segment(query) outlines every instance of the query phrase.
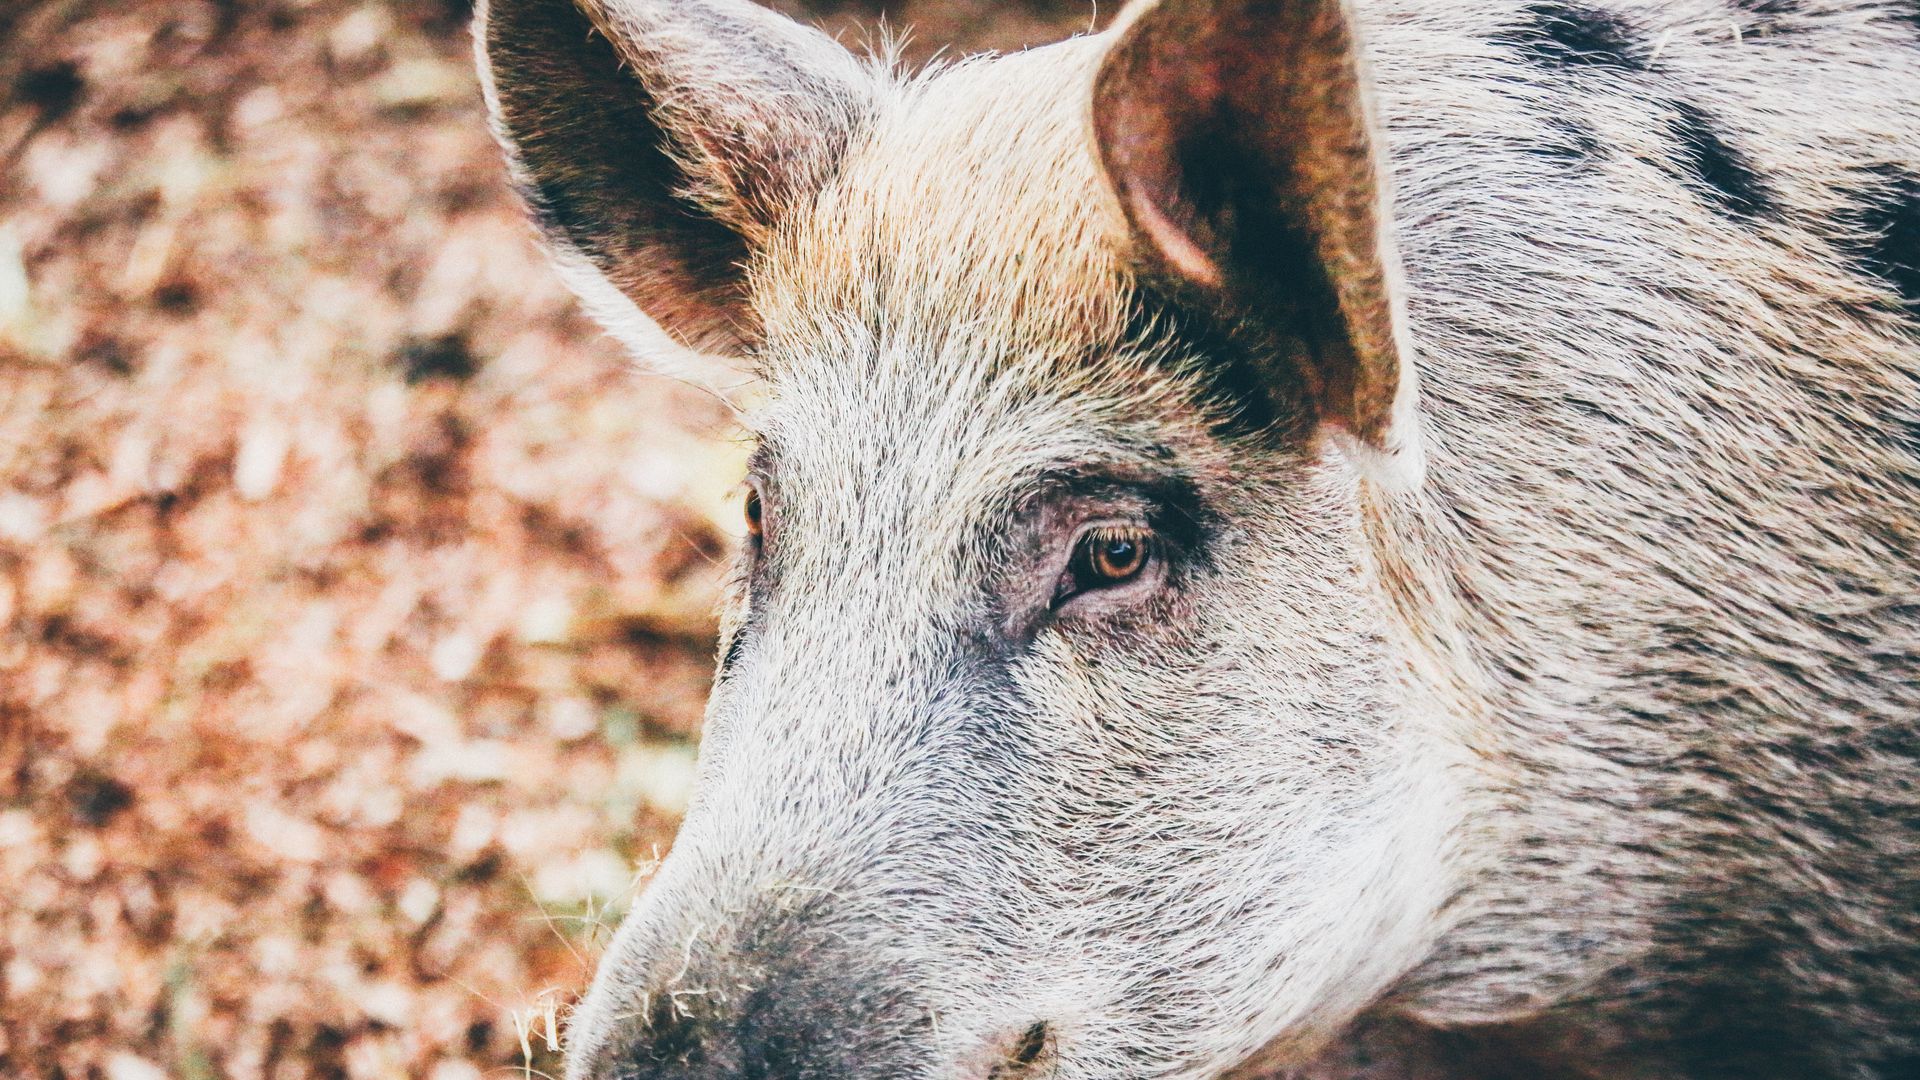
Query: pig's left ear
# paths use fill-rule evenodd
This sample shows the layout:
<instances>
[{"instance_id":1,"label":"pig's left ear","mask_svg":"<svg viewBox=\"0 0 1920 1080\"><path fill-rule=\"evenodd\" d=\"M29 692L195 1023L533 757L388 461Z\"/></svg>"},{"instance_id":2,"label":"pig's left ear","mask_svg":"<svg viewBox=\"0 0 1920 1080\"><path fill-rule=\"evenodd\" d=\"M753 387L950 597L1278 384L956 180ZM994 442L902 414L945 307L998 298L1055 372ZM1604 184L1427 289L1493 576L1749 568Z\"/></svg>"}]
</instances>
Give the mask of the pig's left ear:
<instances>
[{"instance_id":1,"label":"pig's left ear","mask_svg":"<svg viewBox=\"0 0 1920 1080\"><path fill-rule=\"evenodd\" d=\"M1238 318L1265 325L1281 341L1322 426L1373 478L1399 488L1418 483L1423 467L1415 413L1415 383L1399 294L1398 261L1390 239L1386 178L1377 155L1363 65L1344 0L1164 0L1126 15L1096 78L1091 116L1099 152L1149 270Z\"/></svg>"}]
</instances>

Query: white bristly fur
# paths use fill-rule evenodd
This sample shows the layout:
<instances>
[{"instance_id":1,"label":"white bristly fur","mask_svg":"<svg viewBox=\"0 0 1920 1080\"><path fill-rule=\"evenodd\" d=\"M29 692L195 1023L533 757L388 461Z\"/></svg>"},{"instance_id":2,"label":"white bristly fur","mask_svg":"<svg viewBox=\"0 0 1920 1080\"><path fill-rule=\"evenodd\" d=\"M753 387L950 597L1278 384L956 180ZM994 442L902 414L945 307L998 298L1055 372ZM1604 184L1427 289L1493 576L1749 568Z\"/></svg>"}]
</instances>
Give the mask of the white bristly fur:
<instances>
[{"instance_id":1,"label":"white bristly fur","mask_svg":"<svg viewBox=\"0 0 1920 1080\"><path fill-rule=\"evenodd\" d=\"M654 1076L621 1058L648 1037L633 1016L683 978L737 991L688 1004L716 1032L764 980L799 988L807 956L928 1013L913 1036L934 1076L984 1077L980 1047L1043 1020L1058 1080L1213 1078L1243 1062L1361 1076L1351 1041L1398 1026L1443 1026L1518 1055L1520 1076L1693 1077L1760 1074L1891 1078L1920 1058L1920 807L1912 775L1920 704L1919 338L1885 283L1853 262L1849 221L1870 175L1920 173L1920 32L1874 3L1809 0L1778 35L1720 0L1607 0L1657 62L1647 70L1530 63L1510 42L1533 9L1514 0L1358 0L1359 31L1375 86L1419 397L1405 380L1400 461L1229 432L1203 350L1128 322L1136 288L1125 224L1088 141L1087 100L1105 35L906 77L879 66L859 129L819 186L793 198L755 243L746 289L764 389L771 577L728 616L745 647L715 687L697 800L671 856L615 942L572 1029L574 1075ZM1176 464L1213 512L1206 567L1182 575L1150 625L1050 622L984 669L975 634L1012 560L989 541L1037 474L1062 463ZM1677 156L1675 102L1699 110L1758 176L1771 205L1745 216L1716 205ZM631 341L639 310L580 261L562 264L595 313ZM851 1031L898 1003L855 995L816 1014ZM683 86L726 85L720 62Z\"/></svg>"}]
</instances>

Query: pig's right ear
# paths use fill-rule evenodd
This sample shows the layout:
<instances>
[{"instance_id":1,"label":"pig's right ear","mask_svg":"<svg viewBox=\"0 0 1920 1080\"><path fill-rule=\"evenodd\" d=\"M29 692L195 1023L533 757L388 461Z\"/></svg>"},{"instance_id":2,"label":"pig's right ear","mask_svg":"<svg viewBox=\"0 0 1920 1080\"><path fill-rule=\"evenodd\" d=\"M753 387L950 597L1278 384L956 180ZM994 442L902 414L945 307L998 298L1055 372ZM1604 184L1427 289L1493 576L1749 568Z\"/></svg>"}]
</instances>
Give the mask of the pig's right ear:
<instances>
[{"instance_id":1,"label":"pig's right ear","mask_svg":"<svg viewBox=\"0 0 1920 1080\"><path fill-rule=\"evenodd\" d=\"M1302 390L1319 423L1367 475L1394 487L1412 487L1423 472L1415 404L1415 371L1407 341L1385 175L1379 159L1364 63L1345 0L1162 0L1127 12L1096 79L1091 118L1098 150L1149 271L1240 323L1265 327L1275 344L1273 380Z\"/></svg>"},{"instance_id":2,"label":"pig's right ear","mask_svg":"<svg viewBox=\"0 0 1920 1080\"><path fill-rule=\"evenodd\" d=\"M658 343L649 321L692 350L737 354L759 335L744 302L743 266L783 213L822 184L869 110L877 83L867 66L825 35L744 0L484 0L476 12L476 48L488 108L515 182L567 280L602 324L637 350Z\"/></svg>"}]
</instances>

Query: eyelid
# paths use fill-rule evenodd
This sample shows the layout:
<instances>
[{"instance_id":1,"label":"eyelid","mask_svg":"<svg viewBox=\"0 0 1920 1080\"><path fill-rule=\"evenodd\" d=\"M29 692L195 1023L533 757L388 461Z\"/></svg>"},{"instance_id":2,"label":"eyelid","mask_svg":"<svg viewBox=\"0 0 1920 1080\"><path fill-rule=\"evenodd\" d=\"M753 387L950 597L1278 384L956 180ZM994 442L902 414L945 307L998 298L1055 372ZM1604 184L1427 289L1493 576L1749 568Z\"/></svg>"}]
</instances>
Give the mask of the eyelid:
<instances>
[{"instance_id":1,"label":"eyelid","mask_svg":"<svg viewBox=\"0 0 1920 1080\"><path fill-rule=\"evenodd\" d=\"M1096 539L1103 540L1132 538L1144 536L1158 536L1158 530L1145 518L1132 517L1097 520L1085 523L1073 534L1069 548L1069 557L1083 547L1088 541Z\"/></svg>"},{"instance_id":2,"label":"eyelid","mask_svg":"<svg viewBox=\"0 0 1920 1080\"><path fill-rule=\"evenodd\" d=\"M1109 540L1134 538L1154 535L1155 530L1147 523L1126 521L1092 523L1085 526L1077 533L1073 542L1076 550L1089 540Z\"/></svg>"}]
</instances>

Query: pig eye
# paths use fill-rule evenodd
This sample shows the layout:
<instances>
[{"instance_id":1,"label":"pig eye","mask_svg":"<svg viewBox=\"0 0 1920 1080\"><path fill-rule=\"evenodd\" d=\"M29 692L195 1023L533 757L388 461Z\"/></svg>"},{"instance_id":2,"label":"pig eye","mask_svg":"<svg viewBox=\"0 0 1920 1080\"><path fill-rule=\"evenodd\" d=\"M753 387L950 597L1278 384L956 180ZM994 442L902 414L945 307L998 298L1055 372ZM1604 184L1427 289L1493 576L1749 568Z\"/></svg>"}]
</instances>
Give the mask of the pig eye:
<instances>
[{"instance_id":1,"label":"pig eye","mask_svg":"<svg viewBox=\"0 0 1920 1080\"><path fill-rule=\"evenodd\" d=\"M763 510L761 497L756 487L749 486L745 497L743 511L748 538L757 541L762 539L764 531Z\"/></svg>"},{"instance_id":2,"label":"pig eye","mask_svg":"<svg viewBox=\"0 0 1920 1080\"><path fill-rule=\"evenodd\" d=\"M1141 527L1104 525L1087 529L1078 539L1054 601L1057 605L1081 593L1121 585L1141 577L1150 565L1154 556L1154 537L1150 530Z\"/></svg>"}]
</instances>

